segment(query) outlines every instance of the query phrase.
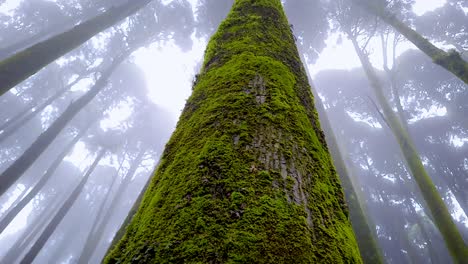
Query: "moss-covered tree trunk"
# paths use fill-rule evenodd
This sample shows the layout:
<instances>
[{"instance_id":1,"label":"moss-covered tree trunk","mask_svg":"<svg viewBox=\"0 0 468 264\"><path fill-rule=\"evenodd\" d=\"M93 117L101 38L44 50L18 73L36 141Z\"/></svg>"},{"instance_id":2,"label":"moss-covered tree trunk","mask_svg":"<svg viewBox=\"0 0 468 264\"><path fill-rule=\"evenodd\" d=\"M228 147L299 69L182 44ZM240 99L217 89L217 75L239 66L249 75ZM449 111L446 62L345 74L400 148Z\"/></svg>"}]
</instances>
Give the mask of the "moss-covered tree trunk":
<instances>
[{"instance_id":1,"label":"moss-covered tree trunk","mask_svg":"<svg viewBox=\"0 0 468 264\"><path fill-rule=\"evenodd\" d=\"M112 7L104 13L82 23L69 30L34 45L0 62L0 96L47 65L77 47L84 43L95 35L112 26L123 19L135 13L153 0L133 0L116 7Z\"/></svg>"},{"instance_id":2,"label":"moss-covered tree trunk","mask_svg":"<svg viewBox=\"0 0 468 264\"><path fill-rule=\"evenodd\" d=\"M439 65L452 73L467 84L468 84L468 64L457 51L453 50L448 52L438 48L420 34L398 19L395 14L391 13L382 6L381 1L369 0L351 0L359 4L376 16L391 26L397 31L404 36L419 49L433 60L433 62Z\"/></svg>"},{"instance_id":3,"label":"moss-covered tree trunk","mask_svg":"<svg viewBox=\"0 0 468 264\"><path fill-rule=\"evenodd\" d=\"M230 13L208 45L205 56L205 63L183 112L176 130L166 148L159 166L137 212L128 226L125 235L105 259L106 263L361 263L359 252L348 217L344 197L321 130L305 72L300 60L289 25L279 0L237 0Z\"/></svg>"},{"instance_id":4,"label":"moss-covered tree trunk","mask_svg":"<svg viewBox=\"0 0 468 264\"><path fill-rule=\"evenodd\" d=\"M407 132L402 125L398 116L392 109L384 94L383 87L376 73L367 56L361 49L355 37L353 37L352 33L348 32L350 38L372 88L388 125L395 137L399 145L404 158L411 173L420 190L423 197L430 211L436 225L440 231L454 260L455 263L467 263L468 259L468 248L454 222L447 207L446 206L427 172L413 143Z\"/></svg>"}]
</instances>

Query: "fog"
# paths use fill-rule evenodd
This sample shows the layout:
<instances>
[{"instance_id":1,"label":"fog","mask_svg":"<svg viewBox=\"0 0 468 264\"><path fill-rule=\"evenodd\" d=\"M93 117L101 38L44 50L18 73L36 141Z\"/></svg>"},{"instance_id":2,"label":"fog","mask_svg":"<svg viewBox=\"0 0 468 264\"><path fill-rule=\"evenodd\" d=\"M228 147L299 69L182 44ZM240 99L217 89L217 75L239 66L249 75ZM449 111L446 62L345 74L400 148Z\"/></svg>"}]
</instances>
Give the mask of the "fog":
<instances>
[{"instance_id":1,"label":"fog","mask_svg":"<svg viewBox=\"0 0 468 264\"><path fill-rule=\"evenodd\" d=\"M206 45L230 10L233 0L154 0L139 6L142 1L120 0L0 0L0 172L0 263L101 263L117 232L132 215L157 165L200 71ZM303 63L307 69L315 98L315 105L331 152L342 181L347 200L356 199L385 263L455 263L445 237L442 233L427 193L421 192L421 178L433 183L466 246L468 238L468 85L461 77L435 63L438 58L431 58L385 21L354 2L363 0L283 0L283 5ZM395 16L442 50L468 61L468 1L382 0ZM124 6L133 11L112 22L110 15L99 24L111 23L94 34L88 33L88 26L78 33L63 35L100 16ZM25 57L21 52L55 37L57 46L46 45L22 64L12 64L17 68L2 68L1 64ZM34 70L35 65L57 51L58 57ZM22 68L28 75L11 81ZM69 50L58 51L68 43L77 43ZM81 44L79 37L87 34L91 37ZM410 166L414 160L420 160L422 166ZM353 222L354 207L348 204ZM355 233L361 232L352 222Z\"/></svg>"}]
</instances>

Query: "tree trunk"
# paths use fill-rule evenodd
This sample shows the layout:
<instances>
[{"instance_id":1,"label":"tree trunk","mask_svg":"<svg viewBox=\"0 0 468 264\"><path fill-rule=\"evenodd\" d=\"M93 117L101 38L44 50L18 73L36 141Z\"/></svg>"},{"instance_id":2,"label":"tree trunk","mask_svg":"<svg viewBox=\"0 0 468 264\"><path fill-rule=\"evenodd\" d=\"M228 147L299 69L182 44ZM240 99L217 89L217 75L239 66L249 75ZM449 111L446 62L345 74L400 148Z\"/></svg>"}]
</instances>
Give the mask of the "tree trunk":
<instances>
[{"instance_id":1,"label":"tree trunk","mask_svg":"<svg viewBox=\"0 0 468 264\"><path fill-rule=\"evenodd\" d=\"M28 149L9 167L4 171L0 177L0 195L4 194L10 186L14 184L20 177L48 147L56 137L66 126L86 105L92 101L95 97L107 84L107 80L120 63L126 58L127 53L117 58L116 58L101 76L94 86L84 95L69 105L67 109L54 121L46 131L42 133Z\"/></svg>"},{"instance_id":2,"label":"tree trunk","mask_svg":"<svg viewBox=\"0 0 468 264\"><path fill-rule=\"evenodd\" d=\"M373 232L366 218L366 215L356 193L354 186L351 180L351 176L348 170L342 155L337 141L325 109L313 86L312 87L312 92L316 100L315 101L316 108L321 121L322 127L325 134L327 143L336 169L340 178L342 186L344 190L346 202L349 208L349 214L352 226L355 233L357 242L359 247L363 262L366 264L376 264L383 263L383 256L375 238L375 232Z\"/></svg>"},{"instance_id":3,"label":"tree trunk","mask_svg":"<svg viewBox=\"0 0 468 264\"><path fill-rule=\"evenodd\" d=\"M72 84L68 85L60 90L55 94L42 103L40 106L29 113L28 112L38 105L34 103L28 106L28 108L20 112L16 116L4 123L0 129L1 132L0 137L0 143L13 134L21 127L33 118L55 100L61 96L71 88Z\"/></svg>"},{"instance_id":4,"label":"tree trunk","mask_svg":"<svg viewBox=\"0 0 468 264\"><path fill-rule=\"evenodd\" d=\"M385 120L393 133L399 145L408 167L420 190L422 195L428 206L438 228L443 236L448 248L451 253L455 263L465 263L468 258L468 249L447 208L431 179L426 171L418 153L408 134L402 126L398 116L394 113L385 96L383 90L383 86L380 81L366 54L360 48L355 37L348 33L353 45L376 96L379 103L382 109Z\"/></svg>"},{"instance_id":5,"label":"tree trunk","mask_svg":"<svg viewBox=\"0 0 468 264\"><path fill-rule=\"evenodd\" d=\"M68 212L81 193L87 181L97 165L106 152L106 149L101 149L94 161L84 176L58 211L54 216L50 222L43 231L32 247L20 262L21 264L25 264L32 263L37 255L43 247L49 238L53 233L62 220Z\"/></svg>"},{"instance_id":6,"label":"tree trunk","mask_svg":"<svg viewBox=\"0 0 468 264\"><path fill-rule=\"evenodd\" d=\"M353 0L362 6L367 10L391 26L411 42L419 49L433 60L433 62L441 66L452 73L467 84L468 84L468 64L457 51L453 50L447 52L434 46L432 43L397 18L396 15L385 9L378 1L360 0Z\"/></svg>"},{"instance_id":7,"label":"tree trunk","mask_svg":"<svg viewBox=\"0 0 468 264\"><path fill-rule=\"evenodd\" d=\"M42 42L36 44L0 62L0 96L21 82L37 72L44 67L85 42L97 34L110 27L127 17L135 13L153 0L134 0L128 1L124 4L116 7L112 7L107 11L74 27L70 30L50 38Z\"/></svg>"},{"instance_id":8,"label":"tree trunk","mask_svg":"<svg viewBox=\"0 0 468 264\"><path fill-rule=\"evenodd\" d=\"M62 161L84 134L88 128L81 130L79 134L75 136L73 140L67 145L50 166L45 173L36 184L32 189L26 196L21 198L20 202L10 209L5 216L1 219L0 224L0 232L1 234L9 224L17 215L36 195L48 182Z\"/></svg>"},{"instance_id":9,"label":"tree trunk","mask_svg":"<svg viewBox=\"0 0 468 264\"><path fill-rule=\"evenodd\" d=\"M56 23L47 28L41 29L41 31L33 35L27 37L23 39L19 40L5 47L0 48L0 60L6 59L11 56L15 53L26 49L41 41L43 41L53 36L70 30L74 23L72 20L77 20L75 19L71 19L65 26L63 23Z\"/></svg>"},{"instance_id":10,"label":"tree trunk","mask_svg":"<svg viewBox=\"0 0 468 264\"><path fill-rule=\"evenodd\" d=\"M141 150L140 152L133 162L131 166L120 184L111 202L109 207L105 210L102 208L99 213L106 211L105 212L104 216L98 215L92 228L88 236L78 262L79 263L88 263L98 246L100 241L103 237L103 235L109 221L108 221L117 208L124 193L137 169L139 168L145 152ZM103 204L106 202L104 200Z\"/></svg>"},{"instance_id":11,"label":"tree trunk","mask_svg":"<svg viewBox=\"0 0 468 264\"><path fill-rule=\"evenodd\" d=\"M191 96L188 100L176 130L167 145L160 164L137 212L126 230L126 234L103 262L180 263L187 261L203 263L309 263L320 261L326 263L361 263L359 252L347 214L343 192L326 146L325 139L318 120L306 74L300 60L291 30L279 0L236 0L230 13L208 45L203 68Z\"/></svg>"},{"instance_id":12,"label":"tree trunk","mask_svg":"<svg viewBox=\"0 0 468 264\"><path fill-rule=\"evenodd\" d=\"M3 257L1 263L16 263L16 261L23 253L30 244L39 233L45 225L49 222L50 218L49 216L57 212L60 206L60 201L56 200L49 204L47 209L43 213L42 211L40 218L27 225L26 228L17 240L13 245L7 252Z\"/></svg>"}]
</instances>

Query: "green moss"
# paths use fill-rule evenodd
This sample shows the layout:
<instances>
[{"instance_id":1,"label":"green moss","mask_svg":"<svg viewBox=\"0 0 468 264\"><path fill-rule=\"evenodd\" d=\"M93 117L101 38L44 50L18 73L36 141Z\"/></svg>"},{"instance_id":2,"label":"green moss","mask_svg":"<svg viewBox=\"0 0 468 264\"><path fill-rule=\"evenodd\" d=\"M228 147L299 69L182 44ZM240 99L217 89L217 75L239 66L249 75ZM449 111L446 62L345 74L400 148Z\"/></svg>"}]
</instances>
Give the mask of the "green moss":
<instances>
[{"instance_id":1,"label":"green moss","mask_svg":"<svg viewBox=\"0 0 468 264\"><path fill-rule=\"evenodd\" d=\"M204 66L172 137L167 145L157 171L137 213L127 229L124 237L105 259L105 263L127 263L135 260L156 263L361 263L353 232L347 218L343 194L324 141L304 70L301 65L289 26L279 0L237 0L231 12L207 47ZM296 183L289 189L284 179L288 176Z\"/></svg>"}]
</instances>

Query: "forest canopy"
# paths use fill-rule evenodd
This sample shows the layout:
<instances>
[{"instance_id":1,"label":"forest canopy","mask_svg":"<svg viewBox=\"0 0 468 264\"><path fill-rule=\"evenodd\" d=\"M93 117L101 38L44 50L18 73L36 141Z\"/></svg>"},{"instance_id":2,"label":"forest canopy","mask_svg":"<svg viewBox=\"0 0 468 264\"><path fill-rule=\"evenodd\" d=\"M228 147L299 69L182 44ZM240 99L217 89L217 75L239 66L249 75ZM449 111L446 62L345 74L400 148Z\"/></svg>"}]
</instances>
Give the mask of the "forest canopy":
<instances>
[{"instance_id":1,"label":"forest canopy","mask_svg":"<svg viewBox=\"0 0 468 264\"><path fill-rule=\"evenodd\" d=\"M287 263L293 259L298 263L438 263L468 263L468 2L457 0L132 0L33 0L0 0L0 263L98 263L157 262L177 263L188 261L202 263Z\"/></svg>"}]
</instances>

